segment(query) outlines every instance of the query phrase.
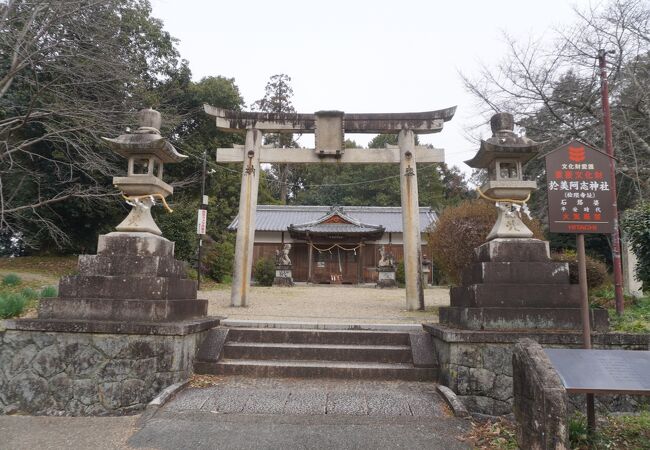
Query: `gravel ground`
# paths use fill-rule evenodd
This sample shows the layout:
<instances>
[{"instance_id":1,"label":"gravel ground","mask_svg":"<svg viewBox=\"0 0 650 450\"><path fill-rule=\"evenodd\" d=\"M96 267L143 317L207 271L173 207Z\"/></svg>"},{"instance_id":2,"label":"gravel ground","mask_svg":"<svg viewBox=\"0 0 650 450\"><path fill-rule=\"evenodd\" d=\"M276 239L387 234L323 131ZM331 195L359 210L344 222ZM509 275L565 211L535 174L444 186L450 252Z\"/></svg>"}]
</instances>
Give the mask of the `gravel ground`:
<instances>
[{"instance_id":1,"label":"gravel ground","mask_svg":"<svg viewBox=\"0 0 650 450\"><path fill-rule=\"evenodd\" d=\"M199 298L207 298L209 302L209 315L226 316L231 319L304 321L328 323L417 323L438 321L437 309L441 306L449 305L449 290L445 288L431 288L425 290L425 311L405 311L405 289L379 289L372 287L342 286L313 286L300 285L289 288L283 287L252 287L249 298L249 305L244 308L230 307L230 288L200 292Z\"/></svg>"}]
</instances>

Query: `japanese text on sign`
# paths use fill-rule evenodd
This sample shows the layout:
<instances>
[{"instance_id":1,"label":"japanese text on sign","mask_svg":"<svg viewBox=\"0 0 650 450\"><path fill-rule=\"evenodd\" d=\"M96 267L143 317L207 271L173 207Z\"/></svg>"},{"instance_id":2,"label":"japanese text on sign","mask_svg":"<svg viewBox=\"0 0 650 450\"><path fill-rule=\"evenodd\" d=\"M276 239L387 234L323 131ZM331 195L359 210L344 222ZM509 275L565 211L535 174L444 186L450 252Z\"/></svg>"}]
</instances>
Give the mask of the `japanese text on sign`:
<instances>
[{"instance_id":1,"label":"japanese text on sign","mask_svg":"<svg viewBox=\"0 0 650 450\"><path fill-rule=\"evenodd\" d=\"M199 209L198 211L197 222L197 234L202 235L206 234L207 216L207 210L203 209Z\"/></svg>"},{"instance_id":2,"label":"japanese text on sign","mask_svg":"<svg viewBox=\"0 0 650 450\"><path fill-rule=\"evenodd\" d=\"M610 158L605 154L578 141L574 141L553 151L546 156L546 164L549 216L549 227L551 232L570 233L611 233L613 229L611 180L609 170Z\"/></svg>"}]
</instances>

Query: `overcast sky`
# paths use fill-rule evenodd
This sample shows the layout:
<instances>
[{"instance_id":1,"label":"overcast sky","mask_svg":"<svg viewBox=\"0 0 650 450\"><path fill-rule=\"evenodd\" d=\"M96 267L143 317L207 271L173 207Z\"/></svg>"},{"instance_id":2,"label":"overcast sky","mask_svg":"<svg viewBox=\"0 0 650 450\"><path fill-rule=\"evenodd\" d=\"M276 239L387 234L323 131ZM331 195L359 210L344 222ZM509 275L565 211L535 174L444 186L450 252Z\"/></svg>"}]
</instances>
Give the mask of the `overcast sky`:
<instances>
[{"instance_id":1,"label":"overcast sky","mask_svg":"<svg viewBox=\"0 0 650 450\"><path fill-rule=\"evenodd\" d=\"M332 109L353 113L378 112L417 112L459 106L455 117L440 133L421 137L421 141L445 149L447 162L469 171L462 161L471 158L478 148L466 139L464 128L476 122L475 100L464 90L458 71L471 75L477 72L480 62L497 62L504 50L503 32L518 38L548 38L552 29L573 22L572 6L588 6L588 1L545 0L525 1L503 0L485 1L395 0L353 1L330 0L318 2L283 0L261 1L152 0L153 15L163 20L166 29L179 40L179 52L190 64L194 79L220 75L234 78L247 105L263 97L265 86L270 76L280 73L291 75L296 111L303 113ZM365 146L373 135L346 135ZM301 144L311 147L314 139L303 138Z\"/></svg>"}]
</instances>

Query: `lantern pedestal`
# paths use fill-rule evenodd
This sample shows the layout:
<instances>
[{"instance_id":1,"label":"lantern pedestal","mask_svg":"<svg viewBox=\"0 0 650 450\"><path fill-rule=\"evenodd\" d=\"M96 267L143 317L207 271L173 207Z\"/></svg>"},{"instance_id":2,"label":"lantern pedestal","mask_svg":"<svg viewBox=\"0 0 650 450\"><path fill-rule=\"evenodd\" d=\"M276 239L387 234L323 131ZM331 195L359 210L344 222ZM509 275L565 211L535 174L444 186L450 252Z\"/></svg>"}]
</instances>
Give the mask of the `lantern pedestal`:
<instances>
[{"instance_id":1,"label":"lantern pedestal","mask_svg":"<svg viewBox=\"0 0 650 450\"><path fill-rule=\"evenodd\" d=\"M513 209L512 204L508 203L498 203L497 208L498 214L496 222L486 239L489 241L498 238L533 238L533 233L521 220L517 211Z\"/></svg>"},{"instance_id":2,"label":"lantern pedestal","mask_svg":"<svg viewBox=\"0 0 650 450\"><path fill-rule=\"evenodd\" d=\"M119 232L133 232L150 233L157 236L161 236L162 232L161 231L153 219L151 212L151 207L155 205L155 201L149 198L145 198L132 204L132 208L128 216L115 228Z\"/></svg>"},{"instance_id":3,"label":"lantern pedestal","mask_svg":"<svg viewBox=\"0 0 650 450\"><path fill-rule=\"evenodd\" d=\"M550 261L548 242L535 239L509 239L497 238L476 248L474 262L462 272L462 286L452 288L450 294L450 307L440 307L440 323L455 328L481 330L493 330L556 329L575 330L580 329L580 289L578 284L570 284L568 263ZM604 331L608 329L608 316L606 310L592 309L591 314L593 330Z\"/></svg>"},{"instance_id":4,"label":"lantern pedestal","mask_svg":"<svg viewBox=\"0 0 650 450\"><path fill-rule=\"evenodd\" d=\"M63 276L59 284L59 298L43 298L39 307L39 319L69 319L123 321L166 322L206 316L208 301L196 299L197 292L196 281L187 278L185 263L174 259L174 243L162 237L149 233L134 233L115 232L99 236L97 255L79 255L79 275Z\"/></svg>"}]
</instances>

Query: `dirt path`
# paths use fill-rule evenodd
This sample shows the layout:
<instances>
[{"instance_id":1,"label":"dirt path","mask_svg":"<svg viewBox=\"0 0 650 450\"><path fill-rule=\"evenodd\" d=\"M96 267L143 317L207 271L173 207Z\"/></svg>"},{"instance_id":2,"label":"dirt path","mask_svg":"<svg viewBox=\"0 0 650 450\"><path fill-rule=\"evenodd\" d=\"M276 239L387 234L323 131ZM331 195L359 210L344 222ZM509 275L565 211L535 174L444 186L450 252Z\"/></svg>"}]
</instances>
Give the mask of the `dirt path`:
<instances>
[{"instance_id":1,"label":"dirt path","mask_svg":"<svg viewBox=\"0 0 650 450\"><path fill-rule=\"evenodd\" d=\"M23 281L31 283L42 283L43 286L58 286L59 277L55 275L46 275L30 272L16 271L12 270L0 269L0 278L8 274L15 274L19 276Z\"/></svg>"},{"instance_id":2,"label":"dirt path","mask_svg":"<svg viewBox=\"0 0 650 450\"><path fill-rule=\"evenodd\" d=\"M387 323L418 323L438 320L437 308L449 304L449 292L447 288L433 288L425 290L425 311L405 311L405 289L379 289L372 287L332 286L295 286L290 288L276 287L252 287L248 306L244 308L230 307L230 289L224 289L200 292L199 297L209 299L209 314L227 316L231 319L264 320L311 321L327 323L338 322L347 323L351 322L370 323L376 322Z\"/></svg>"}]
</instances>

